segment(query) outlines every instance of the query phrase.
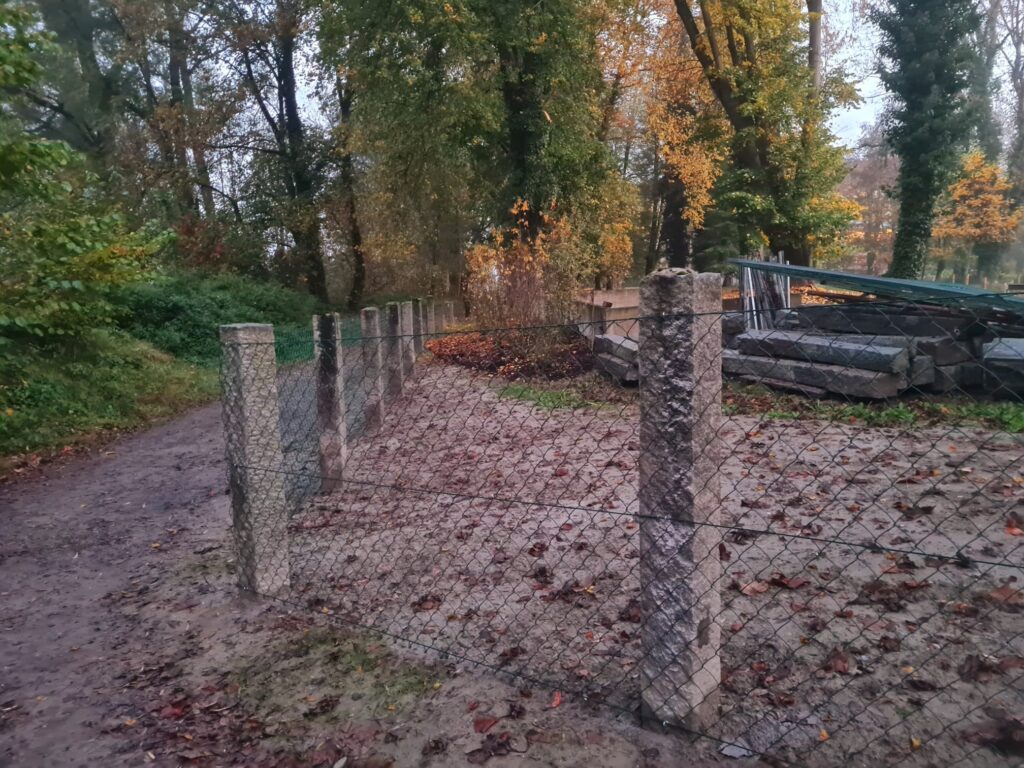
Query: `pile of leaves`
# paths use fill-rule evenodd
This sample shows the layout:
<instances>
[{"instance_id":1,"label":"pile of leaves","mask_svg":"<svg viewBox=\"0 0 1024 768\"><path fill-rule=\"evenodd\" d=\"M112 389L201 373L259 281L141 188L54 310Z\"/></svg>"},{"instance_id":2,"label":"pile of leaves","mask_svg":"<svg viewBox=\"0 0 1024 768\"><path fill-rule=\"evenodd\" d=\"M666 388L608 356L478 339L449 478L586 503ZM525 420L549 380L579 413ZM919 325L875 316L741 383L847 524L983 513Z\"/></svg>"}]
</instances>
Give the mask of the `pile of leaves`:
<instances>
[{"instance_id":1,"label":"pile of leaves","mask_svg":"<svg viewBox=\"0 0 1024 768\"><path fill-rule=\"evenodd\" d=\"M511 379L535 377L554 379L576 376L591 370L593 364L591 351L582 336L568 337L560 330L532 329L506 331L495 333L472 332L444 337L427 342L427 347L438 359L479 371L498 374Z\"/></svg>"}]
</instances>

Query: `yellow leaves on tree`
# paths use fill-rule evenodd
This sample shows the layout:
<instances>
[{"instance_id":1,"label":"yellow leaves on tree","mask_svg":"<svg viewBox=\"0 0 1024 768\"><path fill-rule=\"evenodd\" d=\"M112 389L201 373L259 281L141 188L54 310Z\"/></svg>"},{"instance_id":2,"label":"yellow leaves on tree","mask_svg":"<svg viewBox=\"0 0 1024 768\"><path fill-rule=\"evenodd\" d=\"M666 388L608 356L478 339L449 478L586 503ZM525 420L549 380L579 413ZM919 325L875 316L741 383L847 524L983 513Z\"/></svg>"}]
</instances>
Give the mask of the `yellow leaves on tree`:
<instances>
[{"instance_id":1,"label":"yellow leaves on tree","mask_svg":"<svg viewBox=\"0 0 1024 768\"><path fill-rule=\"evenodd\" d=\"M649 78L645 94L648 128L659 147L661 158L667 168L683 185L686 191L686 202L682 215L696 228L702 227L705 214L712 204L711 192L728 150L728 125L720 111L699 63L688 49L681 44L684 32L674 10L663 2L665 23L661 27L650 54L649 62Z\"/></svg>"},{"instance_id":2,"label":"yellow leaves on tree","mask_svg":"<svg viewBox=\"0 0 1024 768\"><path fill-rule=\"evenodd\" d=\"M535 236L530 237L528 220L529 204L521 199L511 208L517 224L495 234L492 243L474 245L465 253L468 278L467 291L473 317L484 327L516 327L543 323L566 292L566 277L559 258L563 245L571 239L567 222L541 214L541 229Z\"/></svg>"},{"instance_id":3,"label":"yellow leaves on tree","mask_svg":"<svg viewBox=\"0 0 1024 768\"><path fill-rule=\"evenodd\" d=\"M991 244L1006 243L1013 240L1023 212L1014 206L1009 196L1011 187L1004 173L997 165L987 162L979 150L968 154L964 159L960 176L948 189L948 200L935 224L932 235L941 239L958 240L966 244Z\"/></svg>"}]
</instances>

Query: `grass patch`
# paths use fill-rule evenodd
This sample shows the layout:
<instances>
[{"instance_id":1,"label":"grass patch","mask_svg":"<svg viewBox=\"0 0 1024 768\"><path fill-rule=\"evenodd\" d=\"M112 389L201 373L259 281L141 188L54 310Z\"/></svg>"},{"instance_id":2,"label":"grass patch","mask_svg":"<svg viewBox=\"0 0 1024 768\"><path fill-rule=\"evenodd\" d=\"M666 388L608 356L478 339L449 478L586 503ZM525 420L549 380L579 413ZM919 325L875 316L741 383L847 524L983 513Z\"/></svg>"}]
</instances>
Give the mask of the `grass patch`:
<instances>
[{"instance_id":1,"label":"grass patch","mask_svg":"<svg viewBox=\"0 0 1024 768\"><path fill-rule=\"evenodd\" d=\"M322 626L311 628L298 637L291 635L248 659L232 673L232 677L249 709L262 718L298 723L328 719L337 723L368 716L385 717L402 710L421 696L433 693L440 684L440 671L400 660L374 637Z\"/></svg>"},{"instance_id":2,"label":"grass patch","mask_svg":"<svg viewBox=\"0 0 1024 768\"><path fill-rule=\"evenodd\" d=\"M1024 403L978 401L967 398L909 397L898 402L860 402L852 403L828 400L813 400L797 395L777 392L761 385L739 383L727 380L724 385L723 398L723 410L726 415L745 415L777 420L814 419L865 425L870 427L897 428L936 426L970 426L990 428L1011 433L1024 433Z\"/></svg>"},{"instance_id":3,"label":"grass patch","mask_svg":"<svg viewBox=\"0 0 1024 768\"><path fill-rule=\"evenodd\" d=\"M142 425L174 416L192 405L212 399L218 393L217 372L186 363L122 333L97 331L76 342L43 348L22 344L5 346L0 373L0 456L49 450L77 442L91 434L134 429Z\"/></svg>"},{"instance_id":4,"label":"grass patch","mask_svg":"<svg viewBox=\"0 0 1024 768\"><path fill-rule=\"evenodd\" d=\"M569 409L575 409L591 407L598 407L599 404L584 399L574 391L569 389L555 389L549 390L539 389L523 384L511 384L502 388L498 395L505 399L515 399L532 403L544 410Z\"/></svg>"}]
</instances>

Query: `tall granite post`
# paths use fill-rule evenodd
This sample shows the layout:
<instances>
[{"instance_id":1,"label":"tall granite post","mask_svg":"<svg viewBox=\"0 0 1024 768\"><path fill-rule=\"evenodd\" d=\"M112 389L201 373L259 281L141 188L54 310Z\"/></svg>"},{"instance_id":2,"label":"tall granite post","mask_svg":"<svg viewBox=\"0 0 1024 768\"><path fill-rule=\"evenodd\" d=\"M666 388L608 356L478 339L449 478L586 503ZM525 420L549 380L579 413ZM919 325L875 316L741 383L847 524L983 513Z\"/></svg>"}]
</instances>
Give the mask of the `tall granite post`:
<instances>
[{"instance_id":1,"label":"tall granite post","mask_svg":"<svg viewBox=\"0 0 1024 768\"><path fill-rule=\"evenodd\" d=\"M455 307L454 302L448 300L445 304L446 325L450 327L450 326L454 325L456 317L455 314Z\"/></svg>"},{"instance_id":2,"label":"tall granite post","mask_svg":"<svg viewBox=\"0 0 1024 768\"><path fill-rule=\"evenodd\" d=\"M403 377L407 381L413 378L415 362L414 329L414 306L412 301L401 302L401 358Z\"/></svg>"},{"instance_id":3,"label":"tall granite post","mask_svg":"<svg viewBox=\"0 0 1024 768\"><path fill-rule=\"evenodd\" d=\"M440 329L438 328L435 303L432 299L428 299L425 303L426 320L425 321L426 333L431 336L439 333Z\"/></svg>"},{"instance_id":4,"label":"tall granite post","mask_svg":"<svg viewBox=\"0 0 1024 768\"><path fill-rule=\"evenodd\" d=\"M365 393L366 397L366 430L370 431L383 425L384 410L385 373L379 311L375 306L361 309L361 327Z\"/></svg>"},{"instance_id":5,"label":"tall granite post","mask_svg":"<svg viewBox=\"0 0 1024 768\"><path fill-rule=\"evenodd\" d=\"M402 361L402 344L401 311L399 303L390 301L385 308L385 335L383 349L386 384L385 389L385 395L388 400L393 399L401 395L404 385L404 381Z\"/></svg>"},{"instance_id":6,"label":"tall granite post","mask_svg":"<svg viewBox=\"0 0 1024 768\"><path fill-rule=\"evenodd\" d=\"M706 731L716 721L721 677L720 645L721 571L718 546L721 541L719 468L721 411L721 276L666 268L650 275L641 283L640 392L639 522L642 625L641 702L644 719L684 726L695 731Z\"/></svg>"},{"instance_id":7,"label":"tall granite post","mask_svg":"<svg viewBox=\"0 0 1024 768\"><path fill-rule=\"evenodd\" d=\"M290 577L288 521L280 430L274 329L271 325L239 324L221 326L223 407L232 508L232 526L237 549L239 588L259 594L276 594L288 588Z\"/></svg>"},{"instance_id":8,"label":"tall granite post","mask_svg":"<svg viewBox=\"0 0 1024 768\"><path fill-rule=\"evenodd\" d=\"M413 334L414 352L418 355L424 351L425 333L425 300L421 298L413 299Z\"/></svg>"},{"instance_id":9,"label":"tall granite post","mask_svg":"<svg viewBox=\"0 0 1024 768\"><path fill-rule=\"evenodd\" d=\"M343 358L341 339L341 319L339 314L314 315L313 324L317 414L318 429L321 491L327 494L336 490L341 486L341 477L347 450L346 431Z\"/></svg>"}]
</instances>

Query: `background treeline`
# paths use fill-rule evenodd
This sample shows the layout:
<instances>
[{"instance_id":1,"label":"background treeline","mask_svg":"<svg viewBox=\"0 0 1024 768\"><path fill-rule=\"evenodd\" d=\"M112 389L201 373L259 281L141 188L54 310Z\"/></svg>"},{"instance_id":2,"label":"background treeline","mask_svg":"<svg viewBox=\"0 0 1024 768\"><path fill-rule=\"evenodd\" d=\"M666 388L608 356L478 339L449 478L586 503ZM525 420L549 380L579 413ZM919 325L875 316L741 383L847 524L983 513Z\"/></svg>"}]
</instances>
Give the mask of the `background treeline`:
<instances>
[{"instance_id":1,"label":"background treeline","mask_svg":"<svg viewBox=\"0 0 1024 768\"><path fill-rule=\"evenodd\" d=\"M169 367L213 360L216 322L254 320L301 324L316 307L354 308L385 294L461 294L484 323L518 323L559 316L578 289L617 286L652 269L659 260L710 270L762 247L784 252L791 262L848 265L896 274L994 277L1013 267L1024 156L1024 15L1016 0L889 0L864 13L848 0L518 0L0 0L0 410L0 453L46 443L31 432L59 411L65 374L68 361L95 360L98 349L136 350L135 370L145 371L159 349ZM852 66L863 27L879 40L877 69L892 107L850 158L829 129L834 114L858 100ZM112 424L131 423L138 398L118 397Z\"/></svg>"}]
</instances>

